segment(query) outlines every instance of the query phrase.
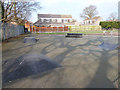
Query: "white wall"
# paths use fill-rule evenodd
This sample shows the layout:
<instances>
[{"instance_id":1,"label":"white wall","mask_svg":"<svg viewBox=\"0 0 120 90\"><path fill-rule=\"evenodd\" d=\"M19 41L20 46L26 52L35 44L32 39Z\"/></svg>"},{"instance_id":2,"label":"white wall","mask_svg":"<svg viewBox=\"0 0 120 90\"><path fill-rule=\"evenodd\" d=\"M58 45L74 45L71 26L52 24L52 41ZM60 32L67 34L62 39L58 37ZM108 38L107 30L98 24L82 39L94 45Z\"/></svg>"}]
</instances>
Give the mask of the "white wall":
<instances>
[{"instance_id":1,"label":"white wall","mask_svg":"<svg viewBox=\"0 0 120 90\"><path fill-rule=\"evenodd\" d=\"M68 23L68 21L69 19L71 23L73 20L72 18L43 18L39 18L43 21L45 19L49 20L52 19L52 22L56 22L54 21L57 19L57 22L62 22L63 19L64 21L64 23Z\"/></svg>"}]
</instances>

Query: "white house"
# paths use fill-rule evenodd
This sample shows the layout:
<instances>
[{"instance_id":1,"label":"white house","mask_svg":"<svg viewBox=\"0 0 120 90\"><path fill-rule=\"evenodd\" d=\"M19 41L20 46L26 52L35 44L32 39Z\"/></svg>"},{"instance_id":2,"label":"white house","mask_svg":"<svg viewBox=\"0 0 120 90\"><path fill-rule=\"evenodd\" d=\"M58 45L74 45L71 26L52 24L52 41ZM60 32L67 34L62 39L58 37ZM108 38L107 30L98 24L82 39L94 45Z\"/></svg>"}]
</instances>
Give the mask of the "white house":
<instances>
[{"instance_id":1,"label":"white house","mask_svg":"<svg viewBox=\"0 0 120 90\"><path fill-rule=\"evenodd\" d=\"M100 21L102 21L102 19L99 15L98 17L88 18L85 19L82 23L82 25L99 25Z\"/></svg>"},{"instance_id":2,"label":"white house","mask_svg":"<svg viewBox=\"0 0 120 90\"><path fill-rule=\"evenodd\" d=\"M48 26L53 27L59 26L57 27L62 26L72 26L76 25L77 21L74 19L73 19L71 15L67 15L53 14L38 14L38 21L33 24L36 26L43 27L41 26L50 27Z\"/></svg>"}]
</instances>

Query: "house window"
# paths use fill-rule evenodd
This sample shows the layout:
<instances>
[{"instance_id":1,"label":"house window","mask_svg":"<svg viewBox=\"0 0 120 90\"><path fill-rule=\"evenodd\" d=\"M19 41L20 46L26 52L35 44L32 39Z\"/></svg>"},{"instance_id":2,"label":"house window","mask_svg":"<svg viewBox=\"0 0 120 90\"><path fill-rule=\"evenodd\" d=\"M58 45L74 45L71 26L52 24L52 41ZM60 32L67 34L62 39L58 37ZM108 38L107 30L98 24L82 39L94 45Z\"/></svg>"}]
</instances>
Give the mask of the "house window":
<instances>
[{"instance_id":1,"label":"house window","mask_svg":"<svg viewBox=\"0 0 120 90\"><path fill-rule=\"evenodd\" d=\"M89 25L91 23L89 20Z\"/></svg>"},{"instance_id":2,"label":"house window","mask_svg":"<svg viewBox=\"0 0 120 90\"><path fill-rule=\"evenodd\" d=\"M43 19L42 23L43 22L50 22L50 19Z\"/></svg>"},{"instance_id":3,"label":"house window","mask_svg":"<svg viewBox=\"0 0 120 90\"><path fill-rule=\"evenodd\" d=\"M92 20L90 20L90 24L92 24Z\"/></svg>"},{"instance_id":4,"label":"house window","mask_svg":"<svg viewBox=\"0 0 120 90\"><path fill-rule=\"evenodd\" d=\"M46 19L46 22L50 22L50 19Z\"/></svg>"},{"instance_id":5,"label":"house window","mask_svg":"<svg viewBox=\"0 0 120 90\"><path fill-rule=\"evenodd\" d=\"M70 22L70 19L68 19L68 22Z\"/></svg>"},{"instance_id":6,"label":"house window","mask_svg":"<svg viewBox=\"0 0 120 90\"><path fill-rule=\"evenodd\" d=\"M52 19L52 22L56 22L57 20L56 19Z\"/></svg>"},{"instance_id":7,"label":"house window","mask_svg":"<svg viewBox=\"0 0 120 90\"><path fill-rule=\"evenodd\" d=\"M50 19L50 22L52 22L52 19Z\"/></svg>"},{"instance_id":8,"label":"house window","mask_svg":"<svg viewBox=\"0 0 120 90\"><path fill-rule=\"evenodd\" d=\"M67 23L68 23L68 19L65 19L64 22Z\"/></svg>"},{"instance_id":9,"label":"house window","mask_svg":"<svg viewBox=\"0 0 120 90\"><path fill-rule=\"evenodd\" d=\"M87 19L86 24L89 24L89 21Z\"/></svg>"},{"instance_id":10,"label":"house window","mask_svg":"<svg viewBox=\"0 0 120 90\"><path fill-rule=\"evenodd\" d=\"M57 22L61 22L61 19L57 19Z\"/></svg>"},{"instance_id":11,"label":"house window","mask_svg":"<svg viewBox=\"0 0 120 90\"><path fill-rule=\"evenodd\" d=\"M42 19L40 19L40 22L44 22L44 20Z\"/></svg>"},{"instance_id":12,"label":"house window","mask_svg":"<svg viewBox=\"0 0 120 90\"><path fill-rule=\"evenodd\" d=\"M62 19L62 23L64 23L64 19Z\"/></svg>"},{"instance_id":13,"label":"house window","mask_svg":"<svg viewBox=\"0 0 120 90\"><path fill-rule=\"evenodd\" d=\"M57 19L55 19L55 22L57 22Z\"/></svg>"},{"instance_id":14,"label":"house window","mask_svg":"<svg viewBox=\"0 0 120 90\"><path fill-rule=\"evenodd\" d=\"M46 22L46 19L43 19L44 22Z\"/></svg>"}]
</instances>

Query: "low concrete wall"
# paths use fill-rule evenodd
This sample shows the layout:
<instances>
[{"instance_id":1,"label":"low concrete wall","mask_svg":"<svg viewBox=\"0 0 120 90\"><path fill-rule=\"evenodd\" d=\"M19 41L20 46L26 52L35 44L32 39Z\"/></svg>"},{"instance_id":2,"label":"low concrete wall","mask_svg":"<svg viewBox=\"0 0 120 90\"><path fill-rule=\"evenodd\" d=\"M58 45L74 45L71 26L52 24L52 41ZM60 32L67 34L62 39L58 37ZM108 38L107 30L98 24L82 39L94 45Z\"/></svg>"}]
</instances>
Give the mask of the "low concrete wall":
<instances>
[{"instance_id":1,"label":"low concrete wall","mask_svg":"<svg viewBox=\"0 0 120 90\"><path fill-rule=\"evenodd\" d=\"M4 23L0 22L1 27L0 28L0 34L1 32L0 40L4 40L10 38L10 37L14 37L19 35L24 34L24 26L19 25L15 25L8 23Z\"/></svg>"}]
</instances>

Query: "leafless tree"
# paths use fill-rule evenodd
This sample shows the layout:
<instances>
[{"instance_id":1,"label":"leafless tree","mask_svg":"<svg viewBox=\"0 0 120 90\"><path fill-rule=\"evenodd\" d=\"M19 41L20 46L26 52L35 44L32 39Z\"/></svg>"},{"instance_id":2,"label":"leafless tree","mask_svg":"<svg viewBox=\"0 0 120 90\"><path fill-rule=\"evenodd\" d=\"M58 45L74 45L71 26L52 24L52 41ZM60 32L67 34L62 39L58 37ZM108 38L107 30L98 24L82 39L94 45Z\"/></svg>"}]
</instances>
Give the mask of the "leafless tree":
<instances>
[{"instance_id":1,"label":"leafless tree","mask_svg":"<svg viewBox=\"0 0 120 90\"><path fill-rule=\"evenodd\" d=\"M2 19L4 15L4 8L3 3L4 2L0 1L0 19Z\"/></svg>"},{"instance_id":2,"label":"leafless tree","mask_svg":"<svg viewBox=\"0 0 120 90\"><path fill-rule=\"evenodd\" d=\"M108 18L108 20L116 21L117 19L117 13L111 13Z\"/></svg>"},{"instance_id":3,"label":"leafless tree","mask_svg":"<svg viewBox=\"0 0 120 90\"><path fill-rule=\"evenodd\" d=\"M91 5L89 6L84 8L82 14L81 12L80 17L85 18L91 18L96 17L94 16L98 14L97 7L93 5Z\"/></svg>"},{"instance_id":4,"label":"leafless tree","mask_svg":"<svg viewBox=\"0 0 120 90\"><path fill-rule=\"evenodd\" d=\"M39 2L29 1L30 2L17 1L13 0L15 1L11 0L4 0L3 5L4 3L4 18L1 20L5 22L14 21L18 23L19 23L23 20L27 20L30 16L32 13L33 12L37 10L37 9L41 9L40 3Z\"/></svg>"}]
</instances>

